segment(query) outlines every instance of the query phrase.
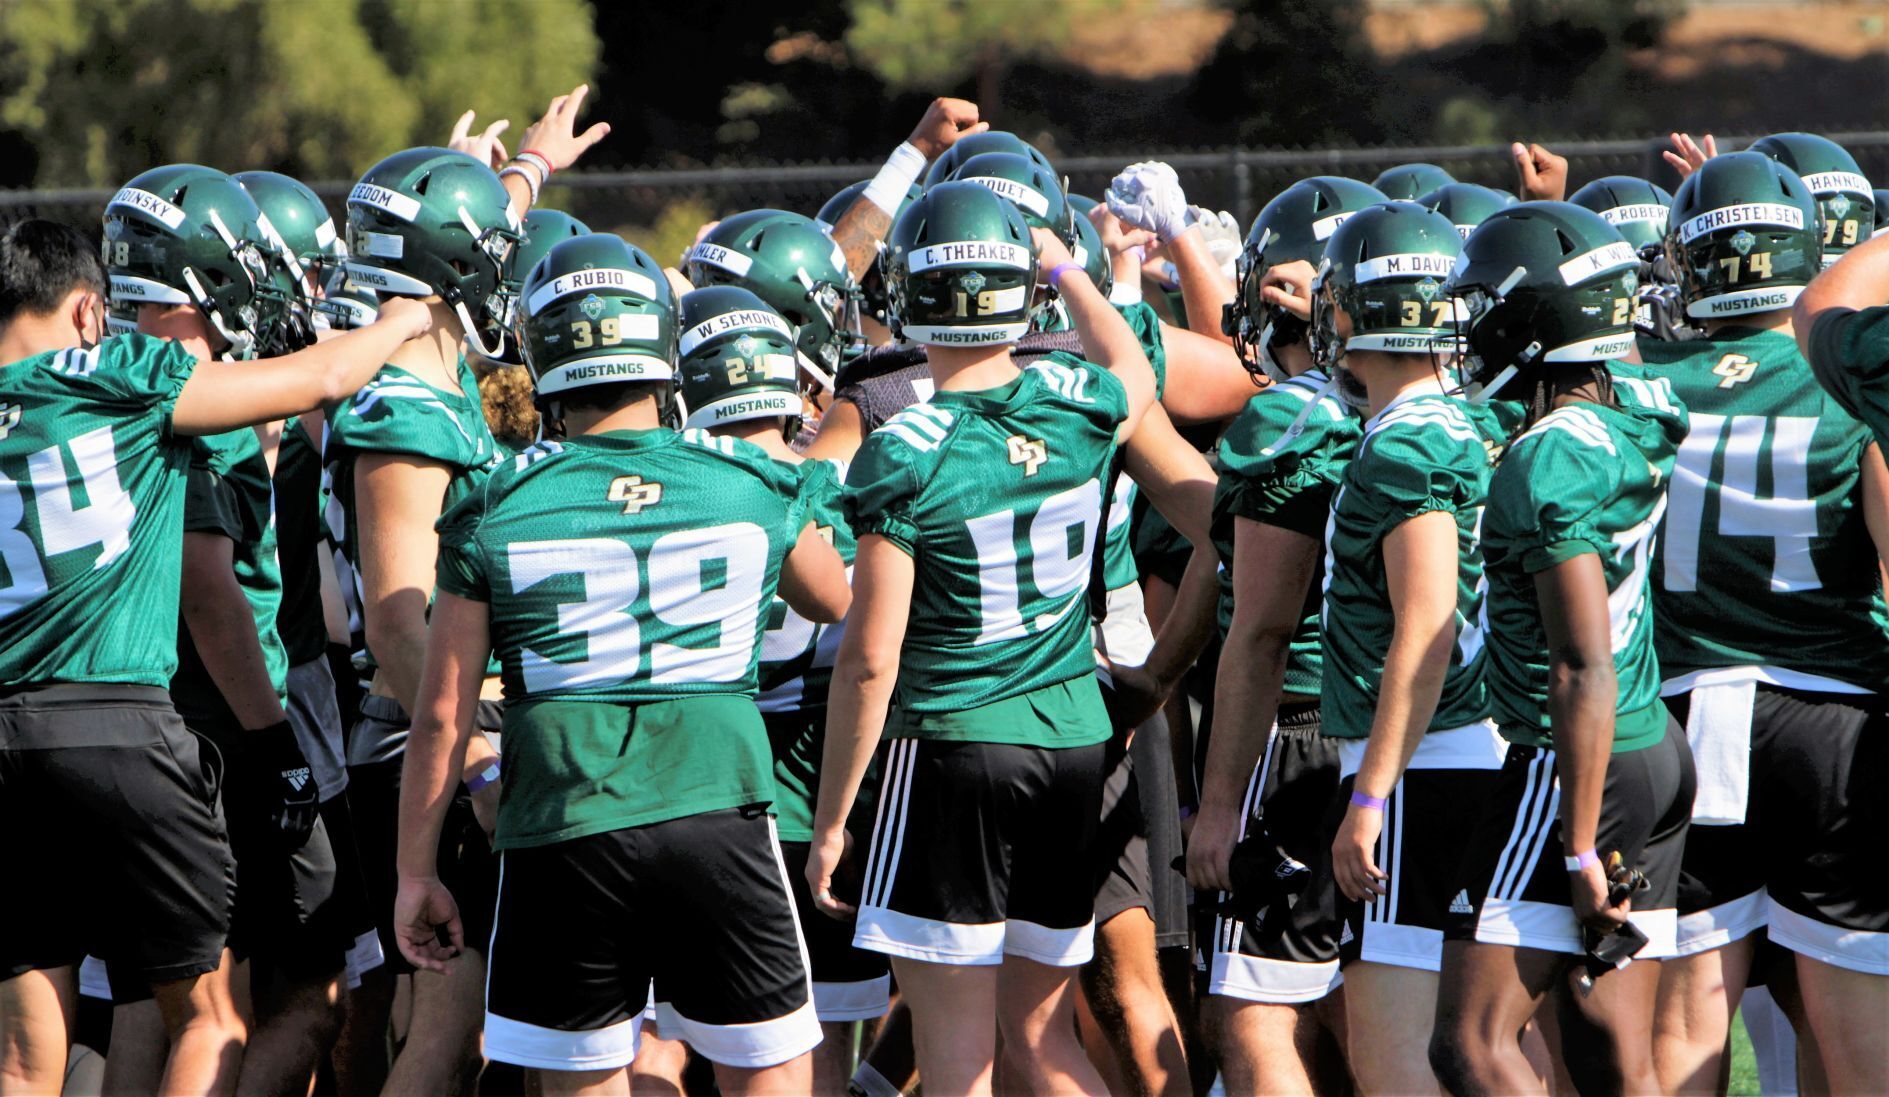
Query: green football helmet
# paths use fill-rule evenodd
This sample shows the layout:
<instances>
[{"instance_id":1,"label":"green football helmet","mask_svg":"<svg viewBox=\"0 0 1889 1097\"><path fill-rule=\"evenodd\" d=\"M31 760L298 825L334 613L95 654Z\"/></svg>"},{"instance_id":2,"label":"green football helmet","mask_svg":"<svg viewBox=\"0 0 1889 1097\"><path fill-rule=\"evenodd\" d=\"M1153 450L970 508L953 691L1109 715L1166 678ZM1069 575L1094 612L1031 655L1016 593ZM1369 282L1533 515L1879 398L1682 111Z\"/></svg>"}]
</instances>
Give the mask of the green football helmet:
<instances>
[{"instance_id":1,"label":"green football helmet","mask_svg":"<svg viewBox=\"0 0 1889 1097\"><path fill-rule=\"evenodd\" d=\"M1703 319L1750 314L1789 307L1822 267L1818 204L1802 180L1787 166L1760 153L1747 151L1712 157L1683 181L1674 197L1666 243L1668 262L1675 273L1687 316Z\"/></svg>"},{"instance_id":2,"label":"green football helmet","mask_svg":"<svg viewBox=\"0 0 1889 1097\"><path fill-rule=\"evenodd\" d=\"M1364 403L1363 385L1343 367L1348 352L1358 350L1453 357L1460 343L1453 300L1445 288L1455 266L1464 239L1448 216L1414 203L1390 202L1367 207L1340 225L1326 242L1318 274L1313 283L1310 347L1314 361L1339 381L1341 395L1354 404ZM1340 335L1339 313L1349 318L1350 334Z\"/></svg>"},{"instance_id":3,"label":"green football helmet","mask_svg":"<svg viewBox=\"0 0 1889 1097\"><path fill-rule=\"evenodd\" d=\"M152 169L137 176L115 194L104 210L102 252L110 283L109 296L115 304L191 304L229 345L228 357L251 358L272 344L295 292L287 269L274 260L273 232L259 207L242 185L224 173L201 165L181 164Z\"/></svg>"},{"instance_id":4,"label":"green football helmet","mask_svg":"<svg viewBox=\"0 0 1889 1097\"><path fill-rule=\"evenodd\" d=\"M860 297L867 315L882 325L886 323L886 299L883 257L883 244L880 253L859 281ZM816 223L830 233L842 217L869 185L869 181L862 181L845 187L823 205L815 218ZM891 221L896 224L897 219L923 191L923 185L914 182L901 202Z\"/></svg>"},{"instance_id":5,"label":"green football helmet","mask_svg":"<svg viewBox=\"0 0 1889 1097\"><path fill-rule=\"evenodd\" d=\"M724 423L759 418L785 417L787 431L794 431L803 409L793 326L752 292L739 286L713 286L690 291L680 298L679 375L685 428L710 428Z\"/></svg>"},{"instance_id":6,"label":"green football helmet","mask_svg":"<svg viewBox=\"0 0 1889 1097\"><path fill-rule=\"evenodd\" d=\"M1545 365L1598 363L1624 356L1634 348L1634 296L1638 285L1639 255L1615 228L1593 211L1566 202L1530 201L1495 212L1469 236L1447 289L1463 303L1469 353L1464 379L1478 388L1476 399L1494 398L1521 373L1537 379Z\"/></svg>"},{"instance_id":7,"label":"green football helmet","mask_svg":"<svg viewBox=\"0 0 1889 1097\"><path fill-rule=\"evenodd\" d=\"M325 317L329 327L335 330L351 330L369 325L377 319L379 303L378 294L343 279L331 282L328 292L316 302L316 312Z\"/></svg>"},{"instance_id":8,"label":"green football helmet","mask_svg":"<svg viewBox=\"0 0 1889 1097\"><path fill-rule=\"evenodd\" d=\"M511 258L522 237L522 227L511 210L511 197L491 168L469 154L436 147L419 147L395 153L370 168L350 192L347 202L349 258L345 261L349 279L382 295L423 297L437 295L458 315L470 348L486 358L501 354L502 335L518 285Z\"/></svg>"},{"instance_id":9,"label":"green football helmet","mask_svg":"<svg viewBox=\"0 0 1889 1097\"><path fill-rule=\"evenodd\" d=\"M719 222L687 253L684 274L697 289L713 285L738 285L749 289L795 326L797 347L829 389L849 343L859 339L856 321L858 290L839 245L809 217L781 210L761 209L736 214Z\"/></svg>"},{"instance_id":10,"label":"green football helmet","mask_svg":"<svg viewBox=\"0 0 1889 1097\"><path fill-rule=\"evenodd\" d=\"M1771 135L1753 142L1748 151L1758 152L1777 160L1799 176L1822 209L1822 265L1829 266L1855 245L1872 238L1878 214L1873 188L1850 153L1835 142L1815 134L1796 132Z\"/></svg>"},{"instance_id":11,"label":"green football helmet","mask_svg":"<svg viewBox=\"0 0 1889 1097\"><path fill-rule=\"evenodd\" d=\"M1619 230L1622 236L1647 258L1649 248L1657 249L1663 240L1673 196L1657 185L1636 177L1617 175L1593 180L1575 191L1567 200L1595 212Z\"/></svg>"},{"instance_id":12,"label":"green football helmet","mask_svg":"<svg viewBox=\"0 0 1889 1097\"><path fill-rule=\"evenodd\" d=\"M1415 200L1418 204L1442 214L1454 224L1461 237L1466 239L1472 230L1496 210L1515 204L1516 199L1508 193L1471 183L1448 183Z\"/></svg>"},{"instance_id":13,"label":"green football helmet","mask_svg":"<svg viewBox=\"0 0 1889 1097\"><path fill-rule=\"evenodd\" d=\"M1260 300L1260 279L1269 267L1302 259L1317 267L1323 256L1325 242L1348 217L1387 198L1374 187L1346 177L1318 176L1300 180L1268 202L1254 221L1236 265L1236 298L1223 310L1222 331L1232 339L1246 369L1282 382L1288 376L1273 357L1272 347L1296 345L1305 335L1306 324L1290 313Z\"/></svg>"},{"instance_id":14,"label":"green football helmet","mask_svg":"<svg viewBox=\"0 0 1889 1097\"><path fill-rule=\"evenodd\" d=\"M1386 169L1374 179L1372 185L1389 199L1415 201L1420 197L1456 181L1450 173L1437 165L1426 163L1410 163Z\"/></svg>"},{"instance_id":15,"label":"green football helmet","mask_svg":"<svg viewBox=\"0 0 1889 1097\"><path fill-rule=\"evenodd\" d=\"M1102 242L1099 231L1086 215L1077 214L1072 221L1076 239L1071 249L1074 261L1083 267L1096 287L1106 296L1111 292L1113 285L1112 258L1107 252Z\"/></svg>"},{"instance_id":16,"label":"green football helmet","mask_svg":"<svg viewBox=\"0 0 1889 1097\"><path fill-rule=\"evenodd\" d=\"M1018 205L1031 227L1047 229L1072 247L1075 241L1070 209L1060 184L1050 170L1022 155L992 152L979 154L962 161L950 179L978 183Z\"/></svg>"},{"instance_id":17,"label":"green football helmet","mask_svg":"<svg viewBox=\"0 0 1889 1097\"><path fill-rule=\"evenodd\" d=\"M526 275L520 293L523 304L522 344L540 404L572 390L590 385L671 380L675 376L676 322L673 294L660 266L643 251L610 233L595 233L569 238L555 245Z\"/></svg>"},{"instance_id":18,"label":"green football helmet","mask_svg":"<svg viewBox=\"0 0 1889 1097\"><path fill-rule=\"evenodd\" d=\"M560 211L540 208L529 212L523 222L523 235L511 259L514 278L521 279L558 243L591 232L587 225L568 214ZM502 350L493 359L505 364L517 366L524 364L520 337L521 311L515 294L508 294L505 302L508 312L504 326Z\"/></svg>"},{"instance_id":19,"label":"green football helmet","mask_svg":"<svg viewBox=\"0 0 1889 1097\"><path fill-rule=\"evenodd\" d=\"M345 249L323 202L309 187L292 177L269 171L248 171L231 176L250 194L264 214L264 226L269 232L273 258L288 270L295 291L270 353L287 353L312 345L316 337L316 301L331 272L337 269Z\"/></svg>"},{"instance_id":20,"label":"green football helmet","mask_svg":"<svg viewBox=\"0 0 1889 1097\"><path fill-rule=\"evenodd\" d=\"M105 328L108 334L116 335L138 331L139 310L136 304L131 302L119 302L114 300L108 303L106 313Z\"/></svg>"},{"instance_id":21,"label":"green football helmet","mask_svg":"<svg viewBox=\"0 0 1889 1097\"><path fill-rule=\"evenodd\" d=\"M924 178L924 187L928 187L951 179L963 161L977 155L990 152L1006 152L1026 156L1055 176L1053 167L1045 155L1029 143L1007 131L989 130L961 138L937 157L928 168Z\"/></svg>"},{"instance_id":22,"label":"green football helmet","mask_svg":"<svg viewBox=\"0 0 1889 1097\"><path fill-rule=\"evenodd\" d=\"M894 226L890 241L888 288L894 334L914 343L956 346L981 346L1015 342L1029 329L1038 264L1028 226L1019 207L978 183L946 181L928 189Z\"/></svg>"}]
</instances>

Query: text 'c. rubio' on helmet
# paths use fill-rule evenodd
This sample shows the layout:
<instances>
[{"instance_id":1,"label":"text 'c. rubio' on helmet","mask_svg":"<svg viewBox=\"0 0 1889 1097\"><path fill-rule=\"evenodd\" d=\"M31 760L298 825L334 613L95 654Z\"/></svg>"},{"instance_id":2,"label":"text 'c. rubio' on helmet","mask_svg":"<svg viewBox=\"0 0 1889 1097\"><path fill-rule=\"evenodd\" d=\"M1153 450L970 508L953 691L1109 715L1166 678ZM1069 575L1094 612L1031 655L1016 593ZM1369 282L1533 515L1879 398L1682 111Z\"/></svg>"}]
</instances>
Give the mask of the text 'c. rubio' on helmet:
<instances>
[{"instance_id":1,"label":"text 'c. rubio' on helmet","mask_svg":"<svg viewBox=\"0 0 1889 1097\"><path fill-rule=\"evenodd\" d=\"M566 212L537 207L528 213L522 224L522 237L511 260L514 277L521 281L558 243L591 233L588 226ZM508 365L524 365L522 328L524 313L517 294L509 293L505 295L506 311L502 351L493 359Z\"/></svg>"},{"instance_id":2,"label":"text 'c. rubio' on helmet","mask_svg":"<svg viewBox=\"0 0 1889 1097\"><path fill-rule=\"evenodd\" d=\"M1012 343L1029 329L1038 264L1029 227L1017 206L975 182L945 182L931 188L898 221L891 233L888 272L889 299L894 332L913 343L953 346L979 346Z\"/></svg>"},{"instance_id":3,"label":"text 'c. rubio' on helmet","mask_svg":"<svg viewBox=\"0 0 1889 1097\"><path fill-rule=\"evenodd\" d=\"M754 293L738 286L711 286L690 291L681 297L678 360L681 398L686 409L685 428L711 428L725 423L761 418L798 417L802 410L800 375L792 326Z\"/></svg>"},{"instance_id":4,"label":"text 'c. rubio' on helmet","mask_svg":"<svg viewBox=\"0 0 1889 1097\"><path fill-rule=\"evenodd\" d=\"M229 344L229 356L246 359L267 348L284 320L295 291L287 269L274 259L273 232L257 203L239 182L220 171L192 163L150 169L131 180L114 195L104 210L102 255L109 279L109 296L116 305L189 304L199 309L212 328Z\"/></svg>"},{"instance_id":5,"label":"text 'c. rubio' on helmet","mask_svg":"<svg viewBox=\"0 0 1889 1097\"><path fill-rule=\"evenodd\" d=\"M1746 315L1789 307L1821 268L1821 233L1819 205L1802 180L1781 161L1750 151L1712 157L1683 181L1674 197L1666 240L1668 262L1675 275L1688 316L1700 319Z\"/></svg>"},{"instance_id":6,"label":"text 'c. rubio' on helmet","mask_svg":"<svg viewBox=\"0 0 1889 1097\"><path fill-rule=\"evenodd\" d=\"M1347 351L1364 350L1392 353L1451 354L1457 349L1458 329L1452 299L1446 289L1462 246L1462 237L1450 217L1414 203L1388 202L1368 207L1345 221L1326 242L1320 270L1312 288L1313 309L1311 344L1314 360L1324 367L1336 365ZM1338 312L1349 318L1350 333L1340 341Z\"/></svg>"},{"instance_id":7,"label":"text 'c. rubio' on helmet","mask_svg":"<svg viewBox=\"0 0 1889 1097\"><path fill-rule=\"evenodd\" d=\"M511 260L523 229L511 208L511 197L490 167L468 154L438 147L420 147L393 154L369 169L351 190L347 201L349 257L345 263L350 280L381 295L425 297L437 295L458 314L474 349L490 358L502 353L496 336L506 320L517 279ZM494 343L486 343L486 331L494 332Z\"/></svg>"},{"instance_id":8,"label":"text 'c. rubio' on helmet","mask_svg":"<svg viewBox=\"0 0 1889 1097\"><path fill-rule=\"evenodd\" d=\"M1517 372L1546 364L1603 362L1627 354L1634 346L1634 298L1641 258L1619 232L1593 211L1567 202L1531 201L1495 212L1469 236L1448 289L1461 300L1468 327L1469 380L1480 385L1485 396L1494 396Z\"/></svg>"},{"instance_id":9,"label":"text 'c. rubio' on helmet","mask_svg":"<svg viewBox=\"0 0 1889 1097\"><path fill-rule=\"evenodd\" d=\"M611 233L593 233L558 242L527 274L521 290L524 357L541 400L591 385L672 380L674 374L677 329L674 296L660 267L649 255Z\"/></svg>"},{"instance_id":10,"label":"text 'c. rubio' on helmet","mask_svg":"<svg viewBox=\"0 0 1889 1097\"><path fill-rule=\"evenodd\" d=\"M683 274L697 289L713 285L738 285L753 292L795 327L797 348L815 366L831 378L838 369L846 345L856 336L850 314L858 292L841 247L812 219L785 210L763 209L746 211L721 220L687 254Z\"/></svg>"}]
</instances>

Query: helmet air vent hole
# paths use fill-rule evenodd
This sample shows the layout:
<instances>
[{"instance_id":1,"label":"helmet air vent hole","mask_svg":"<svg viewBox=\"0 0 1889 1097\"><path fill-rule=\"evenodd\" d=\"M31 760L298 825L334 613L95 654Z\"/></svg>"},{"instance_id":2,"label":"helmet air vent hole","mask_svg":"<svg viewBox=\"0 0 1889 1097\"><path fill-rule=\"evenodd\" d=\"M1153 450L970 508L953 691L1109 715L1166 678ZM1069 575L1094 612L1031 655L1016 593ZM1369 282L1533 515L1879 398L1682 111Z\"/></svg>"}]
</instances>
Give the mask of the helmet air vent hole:
<instances>
[{"instance_id":1,"label":"helmet air vent hole","mask_svg":"<svg viewBox=\"0 0 1889 1097\"><path fill-rule=\"evenodd\" d=\"M415 184L414 189L418 194L425 195L428 191L431 179L430 172L426 175L423 175Z\"/></svg>"},{"instance_id":2,"label":"helmet air vent hole","mask_svg":"<svg viewBox=\"0 0 1889 1097\"><path fill-rule=\"evenodd\" d=\"M1556 235L1561 248L1561 252L1564 256L1572 254L1577 250L1577 244L1564 230L1556 228Z\"/></svg>"}]
</instances>

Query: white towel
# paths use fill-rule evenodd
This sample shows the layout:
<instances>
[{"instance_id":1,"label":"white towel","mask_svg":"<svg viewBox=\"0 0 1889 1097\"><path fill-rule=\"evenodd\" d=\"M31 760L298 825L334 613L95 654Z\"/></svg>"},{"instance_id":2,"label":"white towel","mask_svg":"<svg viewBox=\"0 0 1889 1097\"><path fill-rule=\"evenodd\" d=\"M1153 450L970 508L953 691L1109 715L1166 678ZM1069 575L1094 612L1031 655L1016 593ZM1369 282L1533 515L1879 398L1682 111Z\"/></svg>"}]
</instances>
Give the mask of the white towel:
<instances>
[{"instance_id":1,"label":"white towel","mask_svg":"<svg viewBox=\"0 0 1889 1097\"><path fill-rule=\"evenodd\" d=\"M1757 682L1750 680L1696 686L1690 692L1690 705L1685 732L1694 759L1697 787L1691 820L1695 825L1718 826L1745 823L1749 790L1751 722Z\"/></svg>"}]
</instances>

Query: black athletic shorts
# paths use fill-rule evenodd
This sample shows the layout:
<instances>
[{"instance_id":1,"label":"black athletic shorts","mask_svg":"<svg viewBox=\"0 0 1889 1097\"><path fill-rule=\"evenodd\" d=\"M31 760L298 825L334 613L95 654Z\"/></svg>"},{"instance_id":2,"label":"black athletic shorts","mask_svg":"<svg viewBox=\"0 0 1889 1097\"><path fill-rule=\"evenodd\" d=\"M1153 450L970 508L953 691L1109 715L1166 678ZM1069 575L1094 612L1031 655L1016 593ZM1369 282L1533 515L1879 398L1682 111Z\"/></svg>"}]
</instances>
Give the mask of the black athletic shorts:
<instances>
[{"instance_id":1,"label":"black athletic shorts","mask_svg":"<svg viewBox=\"0 0 1889 1097\"><path fill-rule=\"evenodd\" d=\"M1765 926L1771 941L1814 960L1865 973L1889 975L1889 874L1885 874L1883 844L1889 825L1889 718L1882 710L1883 698L1791 690L1760 683L1755 689L1750 736L1750 773L1746 823L1727 826L1693 825L1687 839L1679 898L1678 953L1686 955L1717 948ZM1666 699L1679 723L1686 722L1690 693Z\"/></svg>"},{"instance_id":2,"label":"black athletic shorts","mask_svg":"<svg viewBox=\"0 0 1889 1097\"><path fill-rule=\"evenodd\" d=\"M336 873L334 897L337 915L350 942L345 963L347 986L351 989L359 985L362 974L384 965L385 959L368 894L348 795L344 793L321 802L320 813L334 854Z\"/></svg>"},{"instance_id":3,"label":"black athletic shorts","mask_svg":"<svg viewBox=\"0 0 1889 1097\"><path fill-rule=\"evenodd\" d=\"M753 1069L790 1061L820 1042L803 944L771 818L756 804L505 852L489 959L483 1050L489 1059L545 1070L605 1070L626 1065L635 1057L645 1006L653 997L662 1030L716 1063Z\"/></svg>"},{"instance_id":4,"label":"black athletic shorts","mask_svg":"<svg viewBox=\"0 0 1889 1097\"><path fill-rule=\"evenodd\" d=\"M1095 880L1090 853L1100 815L1105 744L1063 749L986 743L902 739L890 741L854 942L860 948L944 965L995 965L1011 954L1055 966L1078 966L1092 958Z\"/></svg>"},{"instance_id":5,"label":"black athletic shorts","mask_svg":"<svg viewBox=\"0 0 1889 1097\"><path fill-rule=\"evenodd\" d=\"M1446 938L1580 955L1585 952L1580 925L1572 909L1560 820L1560 791L1554 750L1511 744L1496 791L1465 843L1461 876L1466 884L1452 900ZM1663 740L1644 749L1611 755L1605 778L1595 849L1604 862L1613 851L1646 876L1650 887L1633 895L1630 919L1649 938L1638 958L1661 959L1674 955L1680 870L1695 790L1692 757L1679 727L1670 724Z\"/></svg>"},{"instance_id":6,"label":"black athletic shorts","mask_svg":"<svg viewBox=\"0 0 1889 1097\"><path fill-rule=\"evenodd\" d=\"M1185 876L1172 866L1182 852L1178 812L1165 716L1158 712L1136 730L1127 750L1117 760L1104 782L1100 825L1094 847L1096 873L1095 922L1099 927L1130 908L1146 909L1155 926L1156 947L1184 947L1188 942Z\"/></svg>"},{"instance_id":7,"label":"black athletic shorts","mask_svg":"<svg viewBox=\"0 0 1889 1097\"><path fill-rule=\"evenodd\" d=\"M0 694L0 833L8 836L7 874L18 890L0 904L0 978L79 963L89 951L145 982L170 982L217 970L230 929L236 877L218 797L219 770L214 753L186 730L164 689L146 686L58 684Z\"/></svg>"},{"instance_id":8,"label":"black athletic shorts","mask_svg":"<svg viewBox=\"0 0 1889 1097\"><path fill-rule=\"evenodd\" d=\"M1311 869L1308 885L1295 899L1281 896L1250 921L1211 913L1212 941L1209 993L1248 1001L1289 1004L1319 1000L1340 985L1337 894L1330 872L1331 833L1326 824L1339 787L1339 753L1336 741L1321 735L1318 704L1306 702L1280 708L1276 729L1248 785L1241 837L1259 822L1279 848Z\"/></svg>"},{"instance_id":9,"label":"black athletic shorts","mask_svg":"<svg viewBox=\"0 0 1889 1097\"><path fill-rule=\"evenodd\" d=\"M396 862L399 801L406 728L410 722L402 707L390 697L371 695L361 698L361 718L350 732L350 757L354 756L353 735L377 744L398 740L402 752L389 758L350 765L348 797L367 900L379 937L385 964L396 975L414 971L399 950L392 920L398 876ZM498 882L498 861L472 809L470 795L461 785L446 814L438 854L439 877L456 898L464 927L466 947L483 953L489 939ZM476 723L479 730L499 730L499 704L481 701Z\"/></svg>"},{"instance_id":10,"label":"black athletic shorts","mask_svg":"<svg viewBox=\"0 0 1889 1097\"><path fill-rule=\"evenodd\" d=\"M813 902L805 874L810 842L780 842L790 888L807 947L815 1010L821 1023L831 1023L873 1019L884 1015L889 1010L890 988L889 964L885 955L853 946L853 924L823 914ZM854 904L858 898L857 882L835 878L833 889L839 899Z\"/></svg>"}]
</instances>

